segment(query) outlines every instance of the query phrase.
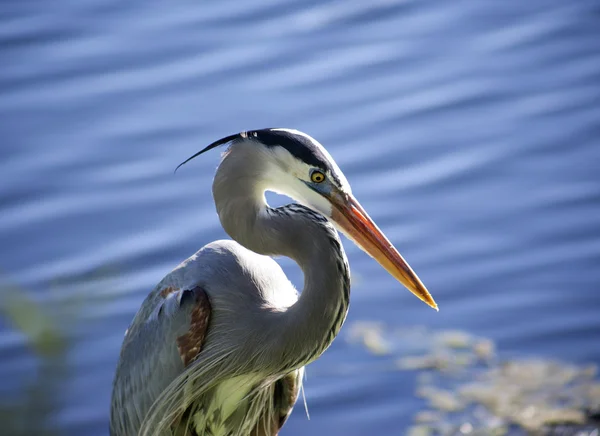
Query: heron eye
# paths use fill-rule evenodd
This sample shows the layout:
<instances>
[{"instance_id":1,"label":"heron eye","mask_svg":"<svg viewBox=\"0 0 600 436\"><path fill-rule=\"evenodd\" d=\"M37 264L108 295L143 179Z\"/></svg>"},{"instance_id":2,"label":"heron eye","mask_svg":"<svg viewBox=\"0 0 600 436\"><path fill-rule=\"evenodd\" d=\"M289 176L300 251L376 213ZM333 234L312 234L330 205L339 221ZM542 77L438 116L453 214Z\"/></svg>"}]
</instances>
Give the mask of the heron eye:
<instances>
[{"instance_id":1,"label":"heron eye","mask_svg":"<svg viewBox=\"0 0 600 436\"><path fill-rule=\"evenodd\" d=\"M321 172L316 170L311 173L311 181L315 183L320 183L324 181L325 179L325 175Z\"/></svg>"}]
</instances>

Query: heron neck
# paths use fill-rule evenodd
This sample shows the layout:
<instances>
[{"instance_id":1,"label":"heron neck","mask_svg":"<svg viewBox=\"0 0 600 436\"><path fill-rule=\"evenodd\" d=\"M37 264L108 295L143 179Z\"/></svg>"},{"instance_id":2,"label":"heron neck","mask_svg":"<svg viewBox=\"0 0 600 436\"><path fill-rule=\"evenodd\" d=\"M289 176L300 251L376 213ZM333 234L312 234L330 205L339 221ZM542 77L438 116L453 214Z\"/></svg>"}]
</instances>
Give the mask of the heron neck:
<instances>
[{"instance_id":1,"label":"heron neck","mask_svg":"<svg viewBox=\"0 0 600 436\"><path fill-rule=\"evenodd\" d=\"M302 366L317 358L328 347L339 332L346 317L349 305L350 279L348 263L336 230L324 217L300 205L288 205L277 209L271 209L266 216L257 223L257 229L262 228L262 234L274 231L275 237L268 238L270 245L266 254L287 256L297 262L304 274L304 286L298 301L281 315L282 334L279 339L279 349L297 358L294 366Z\"/></svg>"},{"instance_id":2,"label":"heron neck","mask_svg":"<svg viewBox=\"0 0 600 436\"><path fill-rule=\"evenodd\" d=\"M246 173L251 166L247 161L235 168L226 168L233 163L225 161L219 166L213 187L213 193L220 220L226 232L240 244L257 253L272 256L286 256L297 262L304 274L304 286L299 300L285 311L276 313L265 319L264 330L271 330L273 334L263 335L264 340L272 341L271 347L263 347L278 354L273 362L285 362L290 370L304 365L317 358L331 343L339 331L345 319L349 303L350 279L348 263L336 230L324 217L303 206L293 204L274 209L266 204L263 190L257 187L262 185Z\"/></svg>"}]
</instances>

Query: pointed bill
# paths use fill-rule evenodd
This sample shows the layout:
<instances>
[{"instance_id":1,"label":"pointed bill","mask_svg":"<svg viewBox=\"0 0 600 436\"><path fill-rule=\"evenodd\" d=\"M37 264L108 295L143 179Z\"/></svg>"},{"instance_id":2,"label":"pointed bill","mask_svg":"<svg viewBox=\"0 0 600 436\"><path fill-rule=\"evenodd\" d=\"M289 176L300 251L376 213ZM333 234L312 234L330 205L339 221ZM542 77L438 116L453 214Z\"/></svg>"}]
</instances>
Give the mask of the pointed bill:
<instances>
[{"instance_id":1,"label":"pointed bill","mask_svg":"<svg viewBox=\"0 0 600 436\"><path fill-rule=\"evenodd\" d=\"M416 274L392 244L381 231L354 197L349 195L345 198L336 195L333 200L332 218L345 234L374 259L390 274L399 281L418 298L436 310L439 310L433 298Z\"/></svg>"}]
</instances>

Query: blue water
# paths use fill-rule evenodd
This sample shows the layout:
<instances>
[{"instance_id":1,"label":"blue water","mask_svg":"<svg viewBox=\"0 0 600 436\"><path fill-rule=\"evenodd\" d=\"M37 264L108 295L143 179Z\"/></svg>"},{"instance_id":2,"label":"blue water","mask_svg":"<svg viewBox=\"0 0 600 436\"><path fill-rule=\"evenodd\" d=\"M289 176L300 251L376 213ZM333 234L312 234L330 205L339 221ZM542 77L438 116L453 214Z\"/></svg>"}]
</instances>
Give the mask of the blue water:
<instances>
[{"instance_id":1,"label":"blue water","mask_svg":"<svg viewBox=\"0 0 600 436\"><path fill-rule=\"evenodd\" d=\"M0 264L1 278L42 304L72 305L80 320L70 329L74 343L67 356L71 371L57 398L60 406L52 421L68 435L106 435L112 377L124 331L147 292L175 265L209 241L226 236L218 223L209 189L219 155L205 155L174 175L174 166L213 140L242 130L272 126L294 127L309 133L326 146L346 174L358 199L409 261L435 297L441 309L437 314L406 292L375 263L346 240L345 244L355 279L349 320L378 319L391 324L460 329L496 340L503 356L537 356L600 364L600 9L597 2L459 0L455 1L199 1L31 0L0 4ZM413 396L415 374L366 372L345 377L326 371L355 358L357 351L340 339L308 371L306 391L311 421L298 406L283 434L402 434L422 402ZM22 336L0 318L0 391L6 401L31 374L33 360ZM300 271L287 261L282 262L294 282L301 285Z\"/></svg>"}]
</instances>

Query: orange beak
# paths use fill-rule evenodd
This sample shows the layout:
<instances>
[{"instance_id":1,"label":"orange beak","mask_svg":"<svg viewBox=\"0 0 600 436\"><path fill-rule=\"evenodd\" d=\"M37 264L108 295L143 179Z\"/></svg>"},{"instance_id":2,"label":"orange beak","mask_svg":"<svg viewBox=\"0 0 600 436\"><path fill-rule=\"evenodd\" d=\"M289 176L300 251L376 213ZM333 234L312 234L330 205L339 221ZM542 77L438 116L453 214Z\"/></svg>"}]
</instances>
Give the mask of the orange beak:
<instances>
[{"instance_id":1,"label":"orange beak","mask_svg":"<svg viewBox=\"0 0 600 436\"><path fill-rule=\"evenodd\" d=\"M333 195L332 218L345 234L374 259L390 274L399 281L418 298L437 311L438 307L433 298L416 274L392 244L381 231L354 197L350 195Z\"/></svg>"}]
</instances>

